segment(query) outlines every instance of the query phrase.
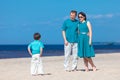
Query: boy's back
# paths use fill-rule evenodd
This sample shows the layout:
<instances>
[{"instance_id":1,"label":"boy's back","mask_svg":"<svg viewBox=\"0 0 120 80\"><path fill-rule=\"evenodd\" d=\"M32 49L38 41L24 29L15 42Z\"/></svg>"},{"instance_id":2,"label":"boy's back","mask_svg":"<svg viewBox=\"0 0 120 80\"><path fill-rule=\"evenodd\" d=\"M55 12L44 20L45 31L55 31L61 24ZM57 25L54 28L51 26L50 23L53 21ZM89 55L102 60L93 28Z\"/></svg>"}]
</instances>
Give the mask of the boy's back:
<instances>
[{"instance_id":1,"label":"boy's back","mask_svg":"<svg viewBox=\"0 0 120 80\"><path fill-rule=\"evenodd\" d=\"M38 40L35 40L28 45L28 46L32 51L32 55L36 54L40 54L40 48L44 48L44 46L42 42Z\"/></svg>"}]
</instances>

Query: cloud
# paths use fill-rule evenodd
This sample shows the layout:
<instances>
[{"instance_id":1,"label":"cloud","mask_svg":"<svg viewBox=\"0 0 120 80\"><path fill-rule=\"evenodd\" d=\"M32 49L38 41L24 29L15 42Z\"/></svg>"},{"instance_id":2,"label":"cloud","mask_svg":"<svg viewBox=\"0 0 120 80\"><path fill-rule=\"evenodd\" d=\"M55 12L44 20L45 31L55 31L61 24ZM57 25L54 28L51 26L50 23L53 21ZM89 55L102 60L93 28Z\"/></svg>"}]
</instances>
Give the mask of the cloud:
<instances>
[{"instance_id":1,"label":"cloud","mask_svg":"<svg viewBox=\"0 0 120 80\"><path fill-rule=\"evenodd\" d=\"M96 15L93 15L90 17L95 18L102 18L104 16L100 14Z\"/></svg>"},{"instance_id":2,"label":"cloud","mask_svg":"<svg viewBox=\"0 0 120 80\"><path fill-rule=\"evenodd\" d=\"M4 29L13 28L15 26L13 24L1 23L0 24L0 29Z\"/></svg>"},{"instance_id":3,"label":"cloud","mask_svg":"<svg viewBox=\"0 0 120 80\"><path fill-rule=\"evenodd\" d=\"M111 14L107 14L106 16L107 18L111 18L115 15Z\"/></svg>"},{"instance_id":4,"label":"cloud","mask_svg":"<svg viewBox=\"0 0 120 80\"><path fill-rule=\"evenodd\" d=\"M109 13L107 14L88 14L87 17L91 19L96 19L109 18L118 17L119 16L120 18L120 13L116 13L112 14L113 13ZM63 16L63 20L65 20L69 18L69 16L65 16L64 18Z\"/></svg>"},{"instance_id":5,"label":"cloud","mask_svg":"<svg viewBox=\"0 0 120 80\"><path fill-rule=\"evenodd\" d=\"M120 16L120 13L113 14L109 13L110 14L102 14L90 15L92 14L88 15L88 18L95 19L107 18L111 18Z\"/></svg>"},{"instance_id":6,"label":"cloud","mask_svg":"<svg viewBox=\"0 0 120 80\"><path fill-rule=\"evenodd\" d=\"M51 21L41 21L36 24L39 24L47 25L51 24Z\"/></svg>"},{"instance_id":7,"label":"cloud","mask_svg":"<svg viewBox=\"0 0 120 80\"><path fill-rule=\"evenodd\" d=\"M63 20L65 20L69 18L69 16L65 16L64 18L63 16Z\"/></svg>"}]
</instances>

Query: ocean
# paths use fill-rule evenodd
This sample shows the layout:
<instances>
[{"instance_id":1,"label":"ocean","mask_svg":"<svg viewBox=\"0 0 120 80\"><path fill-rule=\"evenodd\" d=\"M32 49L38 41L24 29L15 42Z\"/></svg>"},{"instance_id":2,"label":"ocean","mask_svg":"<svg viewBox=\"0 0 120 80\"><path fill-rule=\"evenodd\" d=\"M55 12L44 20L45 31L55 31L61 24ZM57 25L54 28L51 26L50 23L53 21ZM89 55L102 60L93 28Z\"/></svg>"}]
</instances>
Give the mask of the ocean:
<instances>
[{"instance_id":1,"label":"ocean","mask_svg":"<svg viewBox=\"0 0 120 80\"><path fill-rule=\"evenodd\" d=\"M27 45L0 45L0 59L1 59L5 58L3 59L10 58L19 58L30 57L29 53L27 51ZM63 56L64 54L64 45L45 45L43 53L43 56ZM116 52L120 52L120 45L108 44L94 44L93 46L97 55L99 52L100 54L105 53L110 53L111 51L114 52L112 51Z\"/></svg>"}]
</instances>

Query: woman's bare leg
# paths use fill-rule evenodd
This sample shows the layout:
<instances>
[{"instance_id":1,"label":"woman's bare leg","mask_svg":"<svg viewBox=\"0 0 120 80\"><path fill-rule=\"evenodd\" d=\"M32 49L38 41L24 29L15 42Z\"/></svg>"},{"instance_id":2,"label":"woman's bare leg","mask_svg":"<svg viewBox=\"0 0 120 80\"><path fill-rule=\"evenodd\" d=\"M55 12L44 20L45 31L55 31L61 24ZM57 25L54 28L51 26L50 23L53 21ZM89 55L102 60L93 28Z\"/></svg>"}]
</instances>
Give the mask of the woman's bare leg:
<instances>
[{"instance_id":1,"label":"woman's bare leg","mask_svg":"<svg viewBox=\"0 0 120 80\"><path fill-rule=\"evenodd\" d=\"M88 60L85 58L83 58L85 67L85 71L88 72L89 71L88 64Z\"/></svg>"},{"instance_id":2,"label":"woman's bare leg","mask_svg":"<svg viewBox=\"0 0 120 80\"><path fill-rule=\"evenodd\" d=\"M96 66L94 64L92 59L91 58L87 58L88 61L92 67L93 71L96 71Z\"/></svg>"}]
</instances>

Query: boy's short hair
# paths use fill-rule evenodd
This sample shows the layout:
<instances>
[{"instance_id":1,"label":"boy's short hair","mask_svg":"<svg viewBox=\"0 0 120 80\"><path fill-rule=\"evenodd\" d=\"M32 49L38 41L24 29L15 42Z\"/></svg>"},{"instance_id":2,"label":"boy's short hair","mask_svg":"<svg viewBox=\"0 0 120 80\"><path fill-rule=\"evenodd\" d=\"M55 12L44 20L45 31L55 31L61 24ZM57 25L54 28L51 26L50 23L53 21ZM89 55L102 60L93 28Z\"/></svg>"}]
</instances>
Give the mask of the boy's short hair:
<instances>
[{"instance_id":1,"label":"boy's short hair","mask_svg":"<svg viewBox=\"0 0 120 80\"><path fill-rule=\"evenodd\" d=\"M35 40L39 40L41 37L40 33L34 33L34 38Z\"/></svg>"},{"instance_id":2,"label":"boy's short hair","mask_svg":"<svg viewBox=\"0 0 120 80\"><path fill-rule=\"evenodd\" d=\"M75 13L75 15L77 15L77 11L75 10L71 10L70 14L71 13Z\"/></svg>"}]
</instances>

